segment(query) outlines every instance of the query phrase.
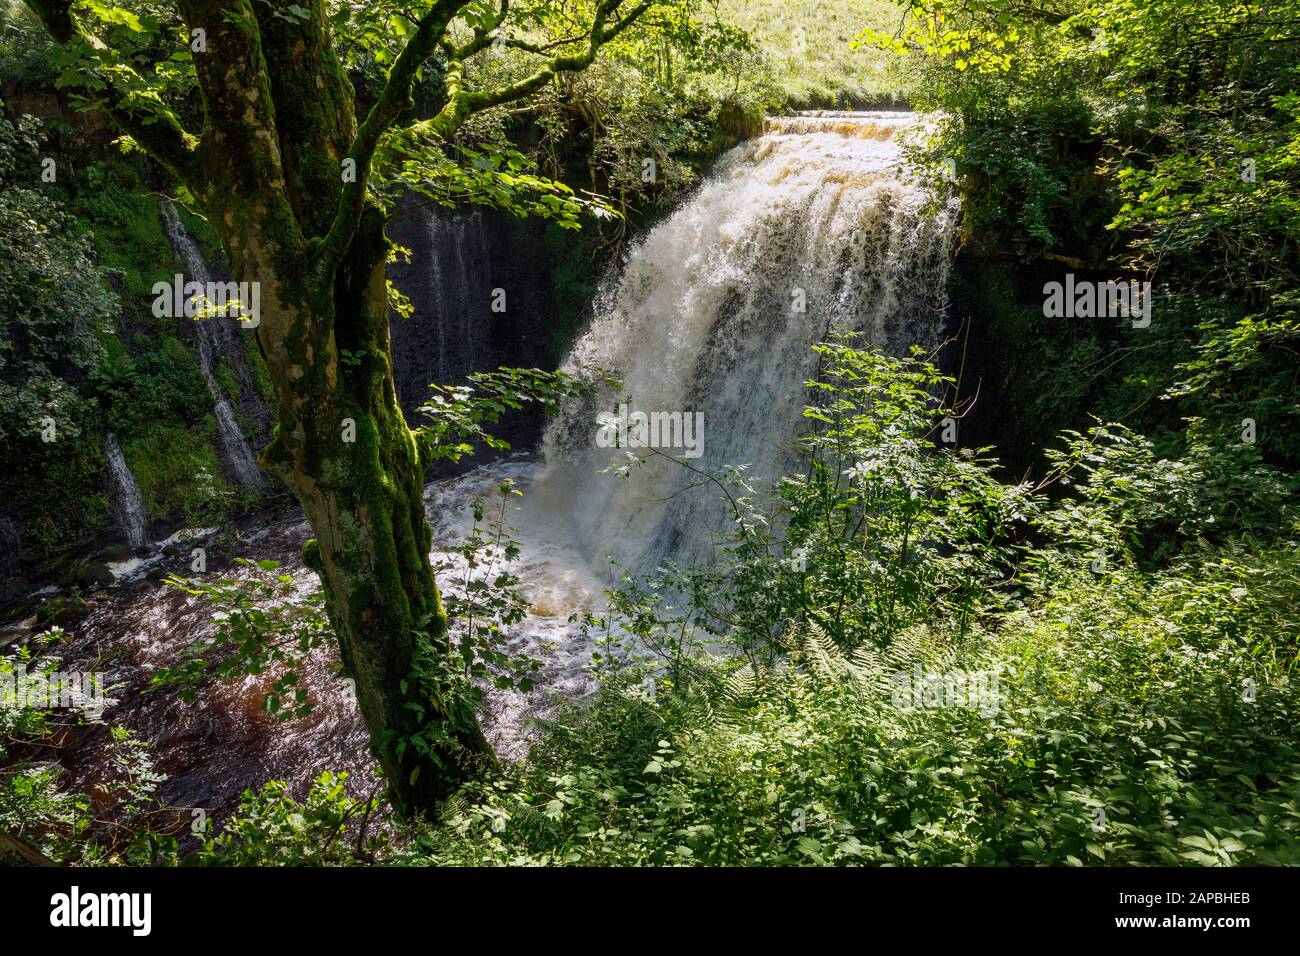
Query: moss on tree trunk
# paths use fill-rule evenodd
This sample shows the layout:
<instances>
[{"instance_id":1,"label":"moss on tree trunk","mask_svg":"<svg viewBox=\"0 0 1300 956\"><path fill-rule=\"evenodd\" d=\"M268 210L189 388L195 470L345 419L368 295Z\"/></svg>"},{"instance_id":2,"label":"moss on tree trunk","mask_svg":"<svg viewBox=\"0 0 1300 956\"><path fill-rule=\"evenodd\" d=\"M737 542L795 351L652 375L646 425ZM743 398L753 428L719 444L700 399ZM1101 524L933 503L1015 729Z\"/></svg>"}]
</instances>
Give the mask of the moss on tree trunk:
<instances>
[{"instance_id":1,"label":"moss on tree trunk","mask_svg":"<svg viewBox=\"0 0 1300 956\"><path fill-rule=\"evenodd\" d=\"M425 516L423 496L424 466L417 443L398 405L391 364L384 264L388 247L379 210L369 209L332 288L308 297L296 310L314 312L333 333L332 339L286 343L270 330L259 338L276 383L297 383L282 397L276 438L264 454L264 462L295 492L316 535L304 550L305 561L321 576L346 673L355 681L358 703L396 806L402 813L430 812L463 781L490 770L496 762L475 716L476 693L465 678L450 643L448 621L430 565L431 532Z\"/></svg>"}]
</instances>

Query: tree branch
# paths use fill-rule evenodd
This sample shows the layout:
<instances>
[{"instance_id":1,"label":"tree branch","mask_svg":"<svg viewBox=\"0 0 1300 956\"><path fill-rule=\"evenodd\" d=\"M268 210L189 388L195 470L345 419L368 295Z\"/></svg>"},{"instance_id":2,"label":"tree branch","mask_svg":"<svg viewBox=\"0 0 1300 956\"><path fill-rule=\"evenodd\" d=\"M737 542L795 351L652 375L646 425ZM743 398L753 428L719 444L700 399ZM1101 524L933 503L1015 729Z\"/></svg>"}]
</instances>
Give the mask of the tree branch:
<instances>
[{"instance_id":1,"label":"tree branch","mask_svg":"<svg viewBox=\"0 0 1300 956\"><path fill-rule=\"evenodd\" d=\"M218 197L222 208L241 207L240 230L257 229L259 236L278 236L281 243L301 252L306 238L288 197L273 90L262 44L261 29L253 10L254 0L178 0L178 6L189 27L204 30L207 50L193 60L206 121L198 150L198 162L203 166L204 192L200 194L205 206ZM233 236L241 242L259 242L258 236Z\"/></svg>"},{"instance_id":2,"label":"tree branch","mask_svg":"<svg viewBox=\"0 0 1300 956\"><path fill-rule=\"evenodd\" d=\"M198 139L184 130L176 115L158 100L148 99L147 109L140 109L139 95L116 85L112 76L96 72L97 78L108 86L115 99L102 107L116 125L138 142L148 154L164 166L179 180L196 191L202 182L197 156ZM55 42L65 46L80 42L97 51L105 51L110 49L103 41L82 26L73 15L71 0L25 0ZM119 65L122 70L138 78L138 73L124 62Z\"/></svg>"},{"instance_id":3,"label":"tree branch","mask_svg":"<svg viewBox=\"0 0 1300 956\"><path fill-rule=\"evenodd\" d=\"M285 191L306 236L325 236L335 215L335 199L341 189L340 162L356 135L355 92L331 41L327 0L298 0L296 16L283 17L272 3L256 2L253 7L275 107L274 123L285 180Z\"/></svg>"},{"instance_id":4,"label":"tree branch","mask_svg":"<svg viewBox=\"0 0 1300 956\"><path fill-rule=\"evenodd\" d=\"M435 137L445 139L466 121L474 113L520 99L538 91L560 73L582 71L594 61L599 49L631 26L655 4L655 0L642 0L629 12L611 25L607 25L610 17L622 4L623 0L601 0L597 7L586 49L578 53L553 57L524 79L492 91L468 91L463 89L463 62L455 59L448 65L447 78L448 102L438 114L431 119L412 124L403 131L402 136L413 138Z\"/></svg>"},{"instance_id":5,"label":"tree branch","mask_svg":"<svg viewBox=\"0 0 1300 956\"><path fill-rule=\"evenodd\" d=\"M438 46L451 22L470 0L439 0L420 20L415 34L402 49L390 71L382 93L359 128L346 157L355 161L354 179L344 184L335 218L322 244L321 263L327 270L332 269L351 241L357 227L364 204L369 174L375 150L382 135L406 106L417 71Z\"/></svg>"},{"instance_id":6,"label":"tree branch","mask_svg":"<svg viewBox=\"0 0 1300 956\"><path fill-rule=\"evenodd\" d=\"M509 0L500 0L498 13L491 23L476 29L472 38L466 45L460 48L455 48L444 39L441 45L447 54L449 60L461 61L495 43L497 39L494 34L504 22L509 10Z\"/></svg>"}]
</instances>

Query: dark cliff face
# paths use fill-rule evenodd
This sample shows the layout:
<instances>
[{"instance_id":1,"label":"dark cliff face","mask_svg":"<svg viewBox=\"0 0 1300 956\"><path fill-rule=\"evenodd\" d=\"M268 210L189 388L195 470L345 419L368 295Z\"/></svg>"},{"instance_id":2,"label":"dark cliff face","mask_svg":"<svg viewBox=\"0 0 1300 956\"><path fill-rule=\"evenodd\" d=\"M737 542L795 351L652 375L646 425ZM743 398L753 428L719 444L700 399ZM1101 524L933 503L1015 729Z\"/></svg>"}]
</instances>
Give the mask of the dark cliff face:
<instances>
[{"instance_id":1,"label":"dark cliff face","mask_svg":"<svg viewBox=\"0 0 1300 956\"><path fill-rule=\"evenodd\" d=\"M410 206L395 216L388 228L389 239L410 251L410 261L391 264L388 277L414 308L411 316L389 315L398 401L413 428L423 422L416 409L429 397L429 384L450 385L463 383L471 373L507 366L553 369L557 362L550 345L558 321L551 280L555 256L545 240L545 223L518 219L488 208L451 209L429 206ZM503 421L496 431L516 448L526 448L539 437L544 418L535 410L526 410Z\"/></svg>"},{"instance_id":2,"label":"dark cliff face","mask_svg":"<svg viewBox=\"0 0 1300 956\"><path fill-rule=\"evenodd\" d=\"M497 323L508 314L510 306L521 306L523 297L506 290L506 313L492 312L493 280L491 246L485 210L457 211L428 207L414 207L398 215L387 229L390 240L410 251L409 262L400 261L388 267L389 278L414 308L413 314L405 318L394 312L390 315L393 355L399 401L409 420L427 395L430 382L445 385L463 382L469 373L485 370Z\"/></svg>"},{"instance_id":3,"label":"dark cliff face","mask_svg":"<svg viewBox=\"0 0 1300 956\"><path fill-rule=\"evenodd\" d=\"M1042 473L1045 449L1057 445L1061 429L1091 427L1091 410L1100 407L1112 378L1070 370L1070 357L1081 344L1095 343L1098 354L1112 354L1126 346L1123 322L1112 318L1047 318L1043 311L1045 283L1062 281L1067 272L1097 283L1115 279L1116 271L1093 268L1079 261L1042 258L1022 258L1010 250L985 247L982 251L963 250L954 258L945 346L938 358L943 372L959 380L959 403L966 412L959 427L961 447L995 446L1006 480L1019 480L1028 473Z\"/></svg>"}]
</instances>

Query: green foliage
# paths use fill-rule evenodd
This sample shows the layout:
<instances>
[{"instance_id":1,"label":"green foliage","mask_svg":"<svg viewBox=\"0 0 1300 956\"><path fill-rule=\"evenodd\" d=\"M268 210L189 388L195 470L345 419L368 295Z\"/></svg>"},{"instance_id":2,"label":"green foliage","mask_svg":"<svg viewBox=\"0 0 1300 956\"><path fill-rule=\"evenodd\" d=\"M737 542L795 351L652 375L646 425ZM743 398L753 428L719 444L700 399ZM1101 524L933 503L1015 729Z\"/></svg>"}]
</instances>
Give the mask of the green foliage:
<instances>
[{"instance_id":1,"label":"green foliage","mask_svg":"<svg viewBox=\"0 0 1300 956\"><path fill-rule=\"evenodd\" d=\"M23 839L51 859L65 865L97 865L120 862L118 854L137 827L149 828L156 824L156 789L165 777L157 772L146 746L128 728L109 727L109 745L106 752L108 773L91 788L96 796L66 790L63 771L56 759L70 732L83 732L86 725L102 723L101 712L38 706L0 694L0 828ZM23 671L28 679L46 678L61 671L62 660L53 652L65 635L57 626L35 635L11 657L0 657L0 687L9 688L16 672ZM101 703L110 707L115 701L107 697Z\"/></svg>"},{"instance_id":2,"label":"green foliage","mask_svg":"<svg viewBox=\"0 0 1300 956\"><path fill-rule=\"evenodd\" d=\"M1007 90L998 77L967 78L961 87L962 109L960 122L940 123L936 134L928 141L922 162L933 166L937 160L952 160L963 177L963 227L967 234L987 242L993 237L1031 243L1031 247L1045 250L1078 249L1092 240L1109 219L1106 203L1089 180L1095 162L1091 110L1077 91Z\"/></svg>"},{"instance_id":3,"label":"green foliage","mask_svg":"<svg viewBox=\"0 0 1300 956\"><path fill-rule=\"evenodd\" d=\"M199 850L185 859L185 864L215 866L317 866L355 863L368 834L365 826L374 810L375 800L359 801L348 795L345 789L347 774L325 773L316 779L304 803L299 803L290 797L283 782L270 782L256 792L246 791L237 812L228 820L220 833L203 841ZM175 860L174 841L163 853ZM383 848L382 838L372 848Z\"/></svg>"},{"instance_id":4,"label":"green foliage","mask_svg":"<svg viewBox=\"0 0 1300 956\"><path fill-rule=\"evenodd\" d=\"M0 5L0 84L6 86L49 86L57 74L52 71L48 60L52 46L40 24L22 0L4 0Z\"/></svg>"},{"instance_id":5,"label":"green foliage","mask_svg":"<svg viewBox=\"0 0 1300 956\"><path fill-rule=\"evenodd\" d=\"M585 623L603 633L592 666L602 688L593 698L560 708L527 758L498 779L469 784L445 803L442 820L408 826L397 841L364 846L364 826L344 841L347 820L369 810L326 776L304 804L288 799L281 783L247 795L239 814L189 862L453 865L1295 865L1300 797L1297 745L1300 569L1293 487L1249 446L1233 447L1196 422L1187 458L1160 459L1149 441L1115 424L1066 435L1045 481L1062 492L1051 502L1029 487L996 484L992 459L934 448L932 433L947 410L934 396L946 381L923 361L892 359L837 341L818 348L824 368L808 389L811 431L799 445L800 466L767 510L739 471L713 482L732 504L735 521L716 569L671 569L611 593L608 615ZM466 549L458 615L507 625L522 607L492 594L520 583L504 569L516 546L480 503ZM466 687L453 661L424 661L413 677L413 702L430 688Z\"/></svg>"},{"instance_id":6,"label":"green foliage","mask_svg":"<svg viewBox=\"0 0 1300 956\"><path fill-rule=\"evenodd\" d=\"M1051 600L1008 618L1003 632L976 650L944 652L930 638L905 648L919 657L846 656L831 640L805 635L784 668L730 679L708 706L690 706L669 688L651 702L612 686L591 710L571 716L506 786L479 788L454 805L446 826L421 835L408 862L425 864L744 864L1072 865L1294 863L1300 808L1292 729L1300 703L1294 687L1258 665L1245 643L1216 629L1240 610L1214 601L1217 583L1133 576L1102 592L1087 577L1059 589ZM996 708L916 706L898 692L898 675L911 676L919 663L927 672L995 675Z\"/></svg>"},{"instance_id":7,"label":"green foliage","mask_svg":"<svg viewBox=\"0 0 1300 956\"><path fill-rule=\"evenodd\" d=\"M563 183L537 175L530 160L519 151L503 145L483 150L459 147L458 156L449 158L441 141L420 144L403 143L401 148L403 159L389 174L372 178L373 185L389 200L414 193L451 209L462 203L492 206L520 217L533 216L550 220L565 229L580 229L582 214L587 213L608 218L614 216L614 210L597 196L577 194Z\"/></svg>"},{"instance_id":8,"label":"green foliage","mask_svg":"<svg viewBox=\"0 0 1300 956\"><path fill-rule=\"evenodd\" d=\"M154 518L184 518L207 524L228 514L233 503L232 494L224 479L215 449L217 423L209 416L204 416L202 430L164 423L155 424L137 436L121 441L123 455L136 480L148 515Z\"/></svg>"},{"instance_id":9,"label":"green foliage","mask_svg":"<svg viewBox=\"0 0 1300 956\"><path fill-rule=\"evenodd\" d=\"M117 434L125 436L145 436L160 423L183 422L201 422L210 413L212 398L194 352L174 336L163 335L157 341L138 335L134 343L140 354L133 358L119 345L110 346L107 357L89 377L88 385L98 398L106 420Z\"/></svg>"},{"instance_id":10,"label":"green foliage","mask_svg":"<svg viewBox=\"0 0 1300 956\"><path fill-rule=\"evenodd\" d=\"M278 562L267 560L256 562L240 558L235 562L246 571L242 577L216 579L169 577L166 584L184 593L203 597L215 610L212 615L215 633L188 646L181 661L155 672L151 687L180 686L182 699L194 701L199 687L219 678L270 673L275 676L263 701L264 710L283 721L309 714L312 704L297 669L331 632L320 591L304 591L291 575L278 572Z\"/></svg>"},{"instance_id":11,"label":"green foliage","mask_svg":"<svg viewBox=\"0 0 1300 956\"><path fill-rule=\"evenodd\" d=\"M1191 444L1184 458L1158 459L1150 441L1117 425L1095 428L1086 435L1065 431L1066 450L1048 452L1062 484L1074 486L1076 495L1065 499L1044 515L1041 522L1061 539L1101 553L1129 552L1136 557L1166 558L1186 541L1265 540L1290 527L1297 518L1297 479L1262 463L1255 445L1239 441L1229 444L1222 435L1207 434L1202 423L1194 422L1189 429Z\"/></svg>"},{"instance_id":12,"label":"green foliage","mask_svg":"<svg viewBox=\"0 0 1300 956\"><path fill-rule=\"evenodd\" d=\"M897 33L876 3L850 6L868 50L837 50L845 6L675 3L617 40L587 73L554 82L524 111L488 110L464 125L454 142L389 142L397 171L374 186L422 190L431 202L483 202L572 231L583 212L648 214L689 186L701 164L777 102L844 102L885 92L888 72L847 89L836 79L846 64L908 54L917 103L940 110L934 135L911 154L933 172L955 161L971 240L1160 278L1160 310L1152 329L1049 328L1032 312L1002 303L1018 393L1039 403L1021 422L1035 440L1061 433L1038 484L1002 484L989 449L948 450L934 436L953 412L937 397L953 384L919 359L890 359L839 341L822 346L796 469L773 489L756 487L743 467L700 477L728 500L734 519L710 568L669 568L610 593L607 613L582 622L600 635L592 666L603 687L593 698L561 709L525 762L451 797L440 821L417 824L393 843L368 833L379 803L349 796L343 776L323 775L302 802L276 781L245 795L241 809L184 862L224 865L470 864L1300 865L1296 666L1300 652L1296 426L1297 135L1295 11L1204 0L1068 0L1033 9L1002 0L912 2ZM91 525L106 503L92 493L104 423L117 432L152 512L202 520L229 507L205 416L210 397L188 350L174 338L121 345L104 322L66 323L68 313L104 318L119 306L97 277L81 227L31 174L42 132L26 120L0 127L6 332L0 358L0 402L10 427L52 414L66 438L44 450L22 426L0 436L17 462L14 501L44 544ZM399 742L433 757L473 724L484 683L530 690L537 664L505 653L504 636L526 616L506 505L519 492L507 482L475 507L470 533L436 560L453 626L448 654L420 634L403 704L450 715ZM169 582L215 606L215 634L156 677L190 697L215 677L271 673L267 710L290 719L311 706L296 670L329 630L321 599L265 561L232 578ZM121 841L94 834L87 797L63 793L43 747L56 716L0 709L0 826L23 827L60 860L111 859ZM488 428L529 401L548 407L585 387L565 375L510 369L433 391L417 436L425 462L507 447ZM94 230L100 262L122 270L124 291L138 295L164 263L156 212L127 163L95 163L69 208ZM464 65L468 89L489 89L528 75L526 44L555 44L590 22L590 2L515 3L504 46L481 50ZM179 847L150 820L159 778L139 741L113 730L114 779L98 787L121 822L144 829L132 861L180 863ZM330 8L364 100L410 33L403 11L385 4ZM148 6L94 4L84 10L130 64L175 41L180 21ZM62 51L57 70L92 63L120 73L138 108L186 107L193 75L185 53L144 74L126 74L105 50ZM454 41L500 25L477 4L455 25ZM576 267L556 279L574 304L591 278ZM415 97L427 100L447 62L435 55ZM39 497L55 498L68 517L42 523ZM558 184L585 161L586 193ZM1261 423L1259 444L1243 438L1244 418ZM265 367L253 355L252 373L269 395ZM757 44L727 18L756 26Z\"/></svg>"},{"instance_id":13,"label":"green foliage","mask_svg":"<svg viewBox=\"0 0 1300 956\"><path fill-rule=\"evenodd\" d=\"M529 604L520 589L522 582L509 568L521 552L518 542L510 537L513 530L505 525L510 499L522 495L507 478L496 490L496 502L479 498L472 503L473 523L467 534L433 560L433 571L442 583L445 606L467 678L488 679L498 688L514 687L524 692L531 690L541 661L505 652L507 630L525 619Z\"/></svg>"},{"instance_id":14,"label":"green foliage","mask_svg":"<svg viewBox=\"0 0 1300 956\"><path fill-rule=\"evenodd\" d=\"M560 372L545 372L535 369L502 368L492 372L475 373L469 376L466 385L450 386L431 384L432 396L418 411L429 421L413 430L427 461L446 459L455 462L474 452L476 443L494 450L509 449L509 444L488 432L484 426L499 422L502 416L522 408L525 403L537 403L548 411L554 411L562 399L586 393L596 386L586 380Z\"/></svg>"},{"instance_id":15,"label":"green foliage","mask_svg":"<svg viewBox=\"0 0 1300 956\"><path fill-rule=\"evenodd\" d=\"M887 0L722 0L718 5L719 14L752 37L785 102L793 108L863 108L879 104L904 91L904 84L891 67L893 58L876 50L853 49L850 41L867 24L884 30L893 28L900 18L898 6Z\"/></svg>"},{"instance_id":16,"label":"green foliage","mask_svg":"<svg viewBox=\"0 0 1300 956\"><path fill-rule=\"evenodd\" d=\"M170 105L194 87L191 57L180 41L186 35L179 11L172 5L135 0L126 5L113 5L94 0L86 0L78 11L101 42L96 44L80 40L55 46L50 55L50 65L59 71L55 87L67 91L74 104L84 109L93 109L119 101L110 92L111 88L120 92L132 111L159 123L168 114ZM106 80L111 76L113 87Z\"/></svg>"},{"instance_id":17,"label":"green foliage","mask_svg":"<svg viewBox=\"0 0 1300 956\"><path fill-rule=\"evenodd\" d=\"M173 251L162 229L156 194L144 187L135 162L118 157L111 157L93 163L80 174L72 207L95 244L96 260L103 269L113 271L141 318L149 316L148 310L138 307L140 298L151 296L154 283L161 281L171 282L175 272Z\"/></svg>"},{"instance_id":18,"label":"green foliage","mask_svg":"<svg viewBox=\"0 0 1300 956\"><path fill-rule=\"evenodd\" d=\"M1300 644L1292 610L1300 587L1294 539L1246 546L1238 537L1266 532L1254 522L1284 500L1284 482L1249 456L1231 468L1208 445L1188 462L1157 461L1146 442L1114 426L1072 439L1055 461L1070 494L1050 507L1022 489L993 490L985 462L921 450L934 371L833 345L810 412L828 426L803 444L807 474L839 474L840 457L879 464L817 495L791 497L790 540L856 543L843 532L870 493L865 534L889 571L856 578L842 556L825 571L809 560L816 595L802 619L787 606L767 620L743 610L781 604L783 568L755 575L731 553L712 587L730 589L726 626L712 628L732 654L692 655L688 667L674 666L691 612L718 600L708 588L667 598L687 611L664 615L658 588L689 581L681 575L614 594L608 632L629 647L600 654L605 687L599 699L549 725L545 739L505 783L471 788L450 803L445 825L420 832L400 861L423 864L1048 864L1057 865L1294 863L1300 791L1293 729L1300 697L1289 678ZM1031 519L1041 540L1015 579L990 580L996 569L962 555L997 526L997 514ZM916 535L947 568L925 572L898 560L907 522L925 530ZM1154 540L1198 541L1169 562L1151 563ZM764 535L752 512L737 509L738 541ZM941 595L889 617L889 599ZM919 494L934 477L954 501L944 504ZM642 689L657 660L666 662L653 695ZM751 650L757 633L774 653L761 660ZM959 598L963 584L983 598L968 609ZM782 621L794 627L771 638L765 631Z\"/></svg>"},{"instance_id":19,"label":"green foliage","mask_svg":"<svg viewBox=\"0 0 1300 956\"><path fill-rule=\"evenodd\" d=\"M841 344L817 346L823 364L818 380L808 384L813 401L804 413L817 427L803 443L807 477L786 480L784 494L791 503L788 548L802 549L814 570L804 582L811 608L831 608L830 595L860 592L873 603L861 621L849 623L839 616L819 621L838 640L851 645L885 638L930 615L959 622L961 628L997 603L990 589L1006 575L1012 555L1009 543L1013 525L1032 516L1037 506L1027 486L1004 486L993 478L988 449L935 449L936 432L946 417L955 428L956 412L944 408L934 396L949 382L918 358L900 360Z\"/></svg>"},{"instance_id":20,"label":"green foliage","mask_svg":"<svg viewBox=\"0 0 1300 956\"><path fill-rule=\"evenodd\" d=\"M7 503L22 520L23 544L40 556L64 551L95 529L103 526L108 519L110 504L105 488L105 464L98 434L87 429L87 423L97 423L97 410L92 403L58 389L59 409L74 426L60 429L61 439L48 444L37 442L6 442L4 449L6 467L0 482Z\"/></svg>"},{"instance_id":21,"label":"green foliage","mask_svg":"<svg viewBox=\"0 0 1300 956\"><path fill-rule=\"evenodd\" d=\"M1074 236L1094 240L1099 210L1077 202L1093 199L1098 175L1120 193L1109 224L1147 267L1174 261L1192 262L1209 246L1229 248L1223 269L1234 284L1247 286L1280 269L1294 280L1294 254L1278 255L1271 237L1296 233L1295 55L1285 42L1297 24L1295 9L1241 6L1213 0L1070 2L1034 12L999 0L917 0L898 34L867 29L859 42L915 54L916 92L925 107L945 110L936 156L955 158L979 226L992 227L1001 208L1038 247L1051 246L1061 229L1074 229ZM1248 158L1255 174L1243 175ZM1073 197L1074 209L1060 203Z\"/></svg>"},{"instance_id":22,"label":"green foliage","mask_svg":"<svg viewBox=\"0 0 1300 956\"><path fill-rule=\"evenodd\" d=\"M227 512L232 502L216 456L210 396L193 350L166 331L156 340L137 332L129 349L115 333L123 309L143 321L154 322L139 302L155 281L172 276L172 251L162 231L155 197L143 190L137 171L129 162L100 160L75 173L64 162L57 167L57 184L41 183L41 157L50 152L50 126L25 117L15 122L0 119L0 219L0 306L0 440L8 466L0 484L21 528L24 548L41 555L65 550L106 524L109 507L102 444L104 431L114 431L136 476L151 519L211 520Z\"/></svg>"},{"instance_id":23,"label":"green foliage","mask_svg":"<svg viewBox=\"0 0 1300 956\"><path fill-rule=\"evenodd\" d=\"M1062 427L1084 428L1090 416L1125 421L1177 457L1196 443L1183 421L1203 418L1206 430L1228 434L1254 422L1265 462L1296 468L1293 433L1300 410L1296 346L1300 173L1296 43L1300 14L1294 4L1241 5L1213 0L1074 0L1031 10L1002 0L919 0L897 33L866 30L859 42L906 54L920 106L940 111L934 133L913 155L937 175L946 160L954 163L965 212L965 230L977 250L1054 260L1043 267L1150 278L1156 288L1156 319L1140 332L1084 322L1045 322L1010 304L981 306L1001 316L989 332L1006 344L1006 373L1023 445L1041 445ZM1031 303L1037 291L1009 289Z\"/></svg>"},{"instance_id":24,"label":"green foliage","mask_svg":"<svg viewBox=\"0 0 1300 956\"><path fill-rule=\"evenodd\" d=\"M388 150L397 161L388 181L423 191L438 203L462 199L547 218L568 229L577 227L580 213L592 213L599 223L611 222L616 239L627 227L613 213L636 220L660 209L694 182L704 164L759 125L765 107L781 98L772 78L775 68L749 36L721 14L712 0L663 0L634 27L611 41L587 68L540 89L525 106L500 106L470 116L456 133L454 145L395 136ZM562 3L514 3L504 24L471 6L453 26L454 42L465 43L480 26L497 40L461 63L465 89L497 89L524 81L537 69L539 52L577 51L575 37L590 26L595 5L588 0L566 0ZM374 90L410 32L403 12L384 8L340 11L335 23L346 22L357 43L347 51ZM435 58L422 70L415 101L432 113L442 106L440 84L450 66ZM563 181L584 186L575 192L559 184Z\"/></svg>"},{"instance_id":25,"label":"green foliage","mask_svg":"<svg viewBox=\"0 0 1300 956\"><path fill-rule=\"evenodd\" d=\"M774 491L754 487L742 468L713 483L731 506L735 525L719 542L719 558L707 567L664 568L648 582L629 582L611 601L625 628L667 661L671 680L682 683L688 659L709 643L723 639L755 663L772 666L781 651L779 642L790 625L814 622L841 645L885 644L918 622L935 620L962 640L976 618L999 606L1004 597L994 587L1010 572L1012 527L1034 513L1037 504L1026 486L1005 487L993 478L994 462L973 451L936 450L934 433L948 413L935 397L946 380L919 358L900 360L838 342L816 347L822 366L818 379L808 383L810 433L799 444L801 472L785 477Z\"/></svg>"},{"instance_id":26,"label":"green foliage","mask_svg":"<svg viewBox=\"0 0 1300 956\"><path fill-rule=\"evenodd\" d=\"M103 338L118 303L90 261L90 247L52 188L41 183L41 143L48 130L28 116L15 123L0 118L0 304L0 445L7 468L0 481L7 503L21 519L25 544L39 553L59 550L104 521L108 500L101 494L98 409L80 393L77 383L105 357Z\"/></svg>"},{"instance_id":27,"label":"green foliage","mask_svg":"<svg viewBox=\"0 0 1300 956\"><path fill-rule=\"evenodd\" d=\"M15 124L0 118L0 254L0 420L0 440L34 439L40 432L42 418L51 418L72 437L78 433L73 386L76 377L94 367L104 353L100 338L117 303L89 261L89 247L54 194L39 186L42 167L39 149L43 128L29 117Z\"/></svg>"}]
</instances>

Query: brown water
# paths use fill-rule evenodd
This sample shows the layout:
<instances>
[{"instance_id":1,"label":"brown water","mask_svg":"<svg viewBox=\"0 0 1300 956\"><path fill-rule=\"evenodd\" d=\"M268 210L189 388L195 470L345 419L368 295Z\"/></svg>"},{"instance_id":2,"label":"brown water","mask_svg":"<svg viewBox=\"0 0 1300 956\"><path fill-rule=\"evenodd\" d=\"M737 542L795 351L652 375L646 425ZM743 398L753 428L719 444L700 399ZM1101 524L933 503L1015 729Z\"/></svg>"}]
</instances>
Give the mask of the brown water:
<instances>
[{"instance_id":1,"label":"brown water","mask_svg":"<svg viewBox=\"0 0 1300 956\"><path fill-rule=\"evenodd\" d=\"M299 795L323 769L349 771L360 783L372 777L365 727L334 674L337 663L334 648L317 649L302 670L316 706L308 717L285 723L277 721L262 708L271 675L222 680L200 689L194 701L185 703L176 689L148 690L150 678L158 667L175 662L185 647L212 634L212 607L204 600L146 578L122 585L96 600L92 614L67 629L72 639L61 652L64 670L95 670L104 673L109 696L118 702L104 713L104 722L78 733L61 752L72 789L85 790L114 777L108 750L109 724L127 727L148 743L159 771L169 776L157 794L167 805L202 808L219 818L237 803L242 791L271 779L285 779ZM299 517L281 516L264 522L259 530L246 529L235 548L241 555L279 560L304 590L315 585L314 576L296 557L309 531ZM179 557L161 560L148 569L153 577L163 570L190 575L188 550ZM244 570L213 561L206 577L241 576Z\"/></svg>"},{"instance_id":2,"label":"brown water","mask_svg":"<svg viewBox=\"0 0 1300 956\"><path fill-rule=\"evenodd\" d=\"M67 787L96 795L96 784L113 778L109 725L129 728L148 744L158 771L168 776L156 794L167 806L201 809L218 822L236 806L243 791L273 779L286 781L292 794L302 797L321 771L348 771L354 794L367 794L375 787L374 762L367 749L368 737L354 700L337 676L337 653L333 644L315 649L299 672L314 705L309 716L281 722L264 711L265 697L275 675L223 679L202 687L190 703L174 688L149 690L150 677L162 666L177 663L184 648L213 634L212 607L206 600L164 585L160 579L167 571L190 577L190 542L173 557L156 556L118 566L122 583L94 598L91 614L66 628L68 640L56 649L63 671L101 672L111 703L100 722L70 732L60 743L59 758L68 771ZM481 714L486 733L503 759L522 758L534 731L531 718L550 711L549 694L576 699L594 688L587 667L592 647L568 619L572 612L597 607L603 586L572 552L523 536L524 553L511 568L529 583L524 590L532 604L528 620L509 632L506 650L545 659L540 687L530 693L492 690ZM492 463L467 474L428 485L425 505L439 547L452 547L471 530L474 499L493 500L495 490L506 478L527 489L537 464L522 456ZM316 575L302 564L299 550L311 533L301 514L260 515L237 528L231 552L248 558L277 560L303 595L318 586ZM248 577L247 569L215 557L217 550L209 545L210 560L205 579ZM453 563L439 584L450 593L463 589L466 568L462 559L435 551L435 556ZM16 630L34 631L31 620L18 625Z\"/></svg>"}]
</instances>

